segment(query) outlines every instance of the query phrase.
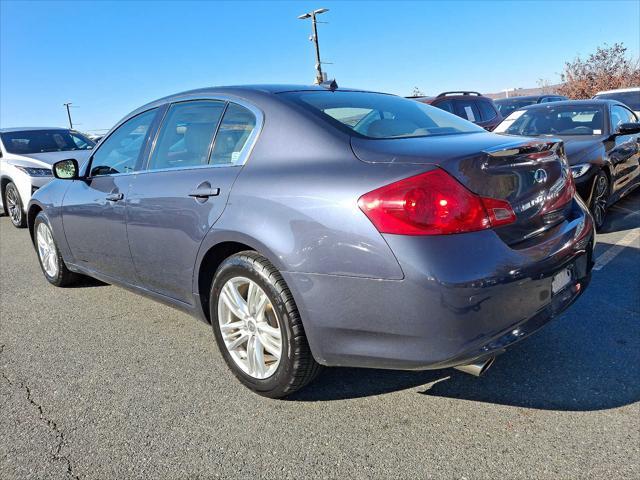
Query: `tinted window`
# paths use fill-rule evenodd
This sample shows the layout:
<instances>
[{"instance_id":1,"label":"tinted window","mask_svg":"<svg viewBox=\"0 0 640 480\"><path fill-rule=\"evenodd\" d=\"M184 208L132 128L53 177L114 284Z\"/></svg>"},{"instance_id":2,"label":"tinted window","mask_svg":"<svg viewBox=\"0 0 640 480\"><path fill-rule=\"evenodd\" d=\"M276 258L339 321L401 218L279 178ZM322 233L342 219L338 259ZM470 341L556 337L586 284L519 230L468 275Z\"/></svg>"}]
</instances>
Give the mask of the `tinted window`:
<instances>
[{"instance_id":1,"label":"tinted window","mask_svg":"<svg viewBox=\"0 0 640 480\"><path fill-rule=\"evenodd\" d=\"M211 162L212 164L221 165L228 164L230 165L237 164L242 158L243 151L247 145L248 140L256 125L256 118L249 110L236 104L230 103L225 113L216 137Z\"/></svg>"},{"instance_id":2,"label":"tinted window","mask_svg":"<svg viewBox=\"0 0 640 480\"><path fill-rule=\"evenodd\" d=\"M498 115L492 104L486 101L479 101L478 104L482 120L486 121L494 119Z\"/></svg>"},{"instance_id":3,"label":"tinted window","mask_svg":"<svg viewBox=\"0 0 640 480\"><path fill-rule=\"evenodd\" d=\"M631 92L619 92L597 95L593 98L604 99L609 99L616 100L623 103L635 111L640 111L640 91L633 91Z\"/></svg>"},{"instance_id":4,"label":"tinted window","mask_svg":"<svg viewBox=\"0 0 640 480\"><path fill-rule=\"evenodd\" d=\"M129 120L116 129L100 146L93 156L91 167L91 176L122 173L128 173L136 170L138 159L150 126L156 114L156 109L152 109Z\"/></svg>"},{"instance_id":5,"label":"tinted window","mask_svg":"<svg viewBox=\"0 0 640 480\"><path fill-rule=\"evenodd\" d=\"M57 129L55 130L34 130L7 132L0 134L6 150L11 153L18 154L31 154L47 152L65 151L86 150L93 148L95 144L91 140L76 132L72 132L68 130Z\"/></svg>"},{"instance_id":6,"label":"tinted window","mask_svg":"<svg viewBox=\"0 0 640 480\"><path fill-rule=\"evenodd\" d=\"M632 112L625 108L620 106L612 106L611 111L611 128L613 133L621 123L629 123L636 122L635 116Z\"/></svg>"},{"instance_id":7,"label":"tinted window","mask_svg":"<svg viewBox=\"0 0 640 480\"><path fill-rule=\"evenodd\" d=\"M455 114L453 102L450 100L445 100L434 105L434 106L450 113L454 113Z\"/></svg>"},{"instance_id":8,"label":"tinted window","mask_svg":"<svg viewBox=\"0 0 640 480\"><path fill-rule=\"evenodd\" d=\"M536 103L536 99L521 99L516 97L512 98L495 100L494 102L502 116L506 118L508 116L514 111L526 106L531 105Z\"/></svg>"},{"instance_id":9,"label":"tinted window","mask_svg":"<svg viewBox=\"0 0 640 480\"><path fill-rule=\"evenodd\" d=\"M457 99L455 102L456 108L456 112L459 116L468 120L472 122L476 122L481 121L480 113L477 106L477 102L468 100L461 99Z\"/></svg>"},{"instance_id":10,"label":"tinted window","mask_svg":"<svg viewBox=\"0 0 640 480\"><path fill-rule=\"evenodd\" d=\"M210 148L213 137L225 107L225 103L220 101L194 101L174 104L169 108L158 137L148 168L150 169L181 168L208 164Z\"/></svg>"},{"instance_id":11,"label":"tinted window","mask_svg":"<svg viewBox=\"0 0 640 480\"><path fill-rule=\"evenodd\" d=\"M481 128L471 125L440 109L412 100L390 95L362 92L305 91L307 92L287 92L280 95L338 128L351 134L355 133L370 138L396 138L465 133L483 131ZM337 110L342 114L347 107L355 111L366 110L370 112L354 125L352 121L345 121L344 115L332 116Z\"/></svg>"},{"instance_id":12,"label":"tinted window","mask_svg":"<svg viewBox=\"0 0 640 480\"><path fill-rule=\"evenodd\" d=\"M541 108L533 108L514 112L493 131L497 133L503 132L508 134L533 136L538 135L600 135L604 133L603 109L599 106L571 105L560 105L556 106L552 104Z\"/></svg>"}]
</instances>

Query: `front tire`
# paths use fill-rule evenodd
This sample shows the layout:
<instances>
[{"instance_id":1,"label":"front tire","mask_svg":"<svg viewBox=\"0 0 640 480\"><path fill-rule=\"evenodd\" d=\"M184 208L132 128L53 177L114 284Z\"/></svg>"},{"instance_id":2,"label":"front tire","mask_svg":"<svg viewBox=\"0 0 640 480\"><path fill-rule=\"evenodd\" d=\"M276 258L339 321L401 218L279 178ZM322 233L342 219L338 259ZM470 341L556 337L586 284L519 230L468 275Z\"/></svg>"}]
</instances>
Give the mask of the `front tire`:
<instances>
[{"instance_id":1,"label":"front tire","mask_svg":"<svg viewBox=\"0 0 640 480\"><path fill-rule=\"evenodd\" d=\"M605 172L601 170L597 173L595 177L592 197L590 206L590 210L593 217L596 230L600 230L604 224L607 210L610 192L609 180Z\"/></svg>"},{"instance_id":2,"label":"front tire","mask_svg":"<svg viewBox=\"0 0 640 480\"><path fill-rule=\"evenodd\" d=\"M13 182L9 182L6 186L3 202L13 225L18 228L25 228L27 224L27 220L23 210L23 204L20 195L16 186Z\"/></svg>"},{"instance_id":3,"label":"front tire","mask_svg":"<svg viewBox=\"0 0 640 480\"><path fill-rule=\"evenodd\" d=\"M34 239L40 265L44 275L48 282L59 287L64 287L75 283L79 277L79 275L67 269L53 236L53 232L46 216L42 211L36 217L34 224Z\"/></svg>"},{"instance_id":4,"label":"front tire","mask_svg":"<svg viewBox=\"0 0 640 480\"><path fill-rule=\"evenodd\" d=\"M321 368L312 356L298 311L290 291L280 273L264 256L252 251L244 251L227 258L219 267L214 278L210 294L210 316L217 344L229 368L243 384L258 394L272 398L282 398L302 388L316 377Z\"/></svg>"}]
</instances>

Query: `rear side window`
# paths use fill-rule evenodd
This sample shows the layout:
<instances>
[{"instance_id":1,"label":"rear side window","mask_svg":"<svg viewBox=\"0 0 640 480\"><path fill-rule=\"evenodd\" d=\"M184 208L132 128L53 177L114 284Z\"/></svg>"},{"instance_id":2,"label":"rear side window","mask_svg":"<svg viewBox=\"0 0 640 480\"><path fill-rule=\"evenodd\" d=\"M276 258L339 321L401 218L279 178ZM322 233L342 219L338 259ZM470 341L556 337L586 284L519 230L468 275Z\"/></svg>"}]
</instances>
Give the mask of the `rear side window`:
<instances>
[{"instance_id":1,"label":"rear side window","mask_svg":"<svg viewBox=\"0 0 640 480\"><path fill-rule=\"evenodd\" d=\"M481 115L482 121L488 121L497 117L497 113L493 106L490 102L484 101L479 101L477 104L479 108Z\"/></svg>"},{"instance_id":2,"label":"rear side window","mask_svg":"<svg viewBox=\"0 0 640 480\"><path fill-rule=\"evenodd\" d=\"M150 127L157 113L157 108L143 113L127 121L120 126L102 143L93 156L90 175L94 176L133 172L137 169L138 161Z\"/></svg>"},{"instance_id":3,"label":"rear side window","mask_svg":"<svg viewBox=\"0 0 640 480\"><path fill-rule=\"evenodd\" d=\"M213 152L211 158L211 164L218 165L235 165L242 162L248 146L248 141L256 126L256 119L252 112L241 106L230 102L225 112L216 137Z\"/></svg>"},{"instance_id":4,"label":"rear side window","mask_svg":"<svg viewBox=\"0 0 640 480\"><path fill-rule=\"evenodd\" d=\"M149 170L172 168L180 168L204 165L208 164L211 144L215 132L225 107L225 103L221 101L193 101L173 104L168 110L157 140L156 145L148 166Z\"/></svg>"},{"instance_id":5,"label":"rear side window","mask_svg":"<svg viewBox=\"0 0 640 480\"><path fill-rule=\"evenodd\" d=\"M461 99L455 101L456 108L456 112L459 116L468 120L472 122L477 122L481 120L480 113L477 106L477 102Z\"/></svg>"}]
</instances>

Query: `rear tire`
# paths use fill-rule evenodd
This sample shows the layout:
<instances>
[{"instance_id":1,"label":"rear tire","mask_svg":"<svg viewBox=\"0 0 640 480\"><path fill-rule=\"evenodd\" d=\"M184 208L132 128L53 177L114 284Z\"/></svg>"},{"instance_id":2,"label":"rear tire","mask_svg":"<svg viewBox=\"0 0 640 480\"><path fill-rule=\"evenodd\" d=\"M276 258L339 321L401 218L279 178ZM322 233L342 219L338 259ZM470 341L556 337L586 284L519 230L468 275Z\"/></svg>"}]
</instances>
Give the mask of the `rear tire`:
<instances>
[{"instance_id":1,"label":"rear tire","mask_svg":"<svg viewBox=\"0 0 640 480\"><path fill-rule=\"evenodd\" d=\"M59 287L64 287L76 283L80 275L70 271L66 266L53 236L53 232L48 219L44 213L40 212L36 217L34 224L34 240L39 262L43 273L47 281L52 284Z\"/></svg>"},{"instance_id":2,"label":"rear tire","mask_svg":"<svg viewBox=\"0 0 640 480\"><path fill-rule=\"evenodd\" d=\"M295 392L308 384L320 373L321 367L313 358L295 302L281 274L264 256L252 251L244 251L227 258L219 267L215 275L210 292L210 316L217 344L229 368L244 385L260 395L272 398L280 398Z\"/></svg>"},{"instance_id":3,"label":"rear tire","mask_svg":"<svg viewBox=\"0 0 640 480\"><path fill-rule=\"evenodd\" d=\"M23 204L20 195L16 186L13 182L9 182L6 186L4 196L3 203L13 225L18 228L25 228L27 225L27 219L23 209Z\"/></svg>"},{"instance_id":4,"label":"rear tire","mask_svg":"<svg viewBox=\"0 0 640 480\"><path fill-rule=\"evenodd\" d=\"M589 208L593 217L596 230L600 230L604 224L607 210L610 190L609 181L608 177L605 172L601 170L595 176L592 196Z\"/></svg>"}]
</instances>

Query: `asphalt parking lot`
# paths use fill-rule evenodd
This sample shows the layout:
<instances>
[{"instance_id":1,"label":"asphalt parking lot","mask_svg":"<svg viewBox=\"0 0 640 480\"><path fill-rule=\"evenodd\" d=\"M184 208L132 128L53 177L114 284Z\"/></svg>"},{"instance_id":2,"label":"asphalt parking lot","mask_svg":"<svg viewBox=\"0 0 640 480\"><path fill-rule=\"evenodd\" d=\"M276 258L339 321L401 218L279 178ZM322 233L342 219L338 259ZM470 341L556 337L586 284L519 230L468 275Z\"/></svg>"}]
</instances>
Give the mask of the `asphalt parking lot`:
<instances>
[{"instance_id":1,"label":"asphalt parking lot","mask_svg":"<svg viewBox=\"0 0 640 480\"><path fill-rule=\"evenodd\" d=\"M0 475L3 479L124 478L490 478L640 478L640 202L640 190L612 208L604 233L599 235L596 255L598 262L588 292L571 309L540 332L500 357L486 375L478 379L453 370L414 372L344 369L327 369L316 382L289 400L268 400L255 395L234 380L217 350L209 327L180 312L112 286L89 282L79 288L56 289L44 281L26 231L13 229L7 217L0 218Z\"/></svg>"}]
</instances>

